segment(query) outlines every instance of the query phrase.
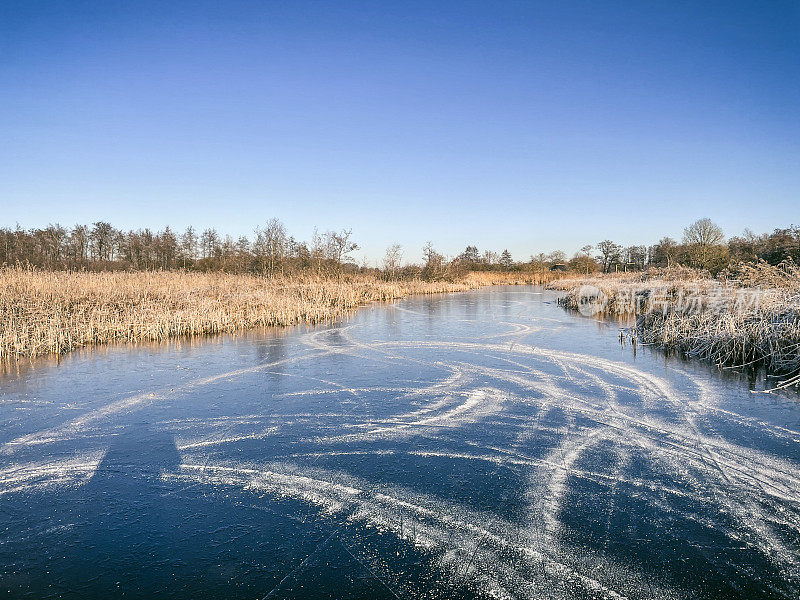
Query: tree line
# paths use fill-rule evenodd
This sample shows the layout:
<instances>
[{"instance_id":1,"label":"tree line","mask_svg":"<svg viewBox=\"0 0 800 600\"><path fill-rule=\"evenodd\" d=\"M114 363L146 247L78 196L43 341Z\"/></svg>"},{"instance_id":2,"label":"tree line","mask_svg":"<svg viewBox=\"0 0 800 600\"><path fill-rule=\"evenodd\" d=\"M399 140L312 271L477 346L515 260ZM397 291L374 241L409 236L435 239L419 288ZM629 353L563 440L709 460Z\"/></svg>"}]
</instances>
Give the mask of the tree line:
<instances>
[{"instance_id":1,"label":"tree line","mask_svg":"<svg viewBox=\"0 0 800 600\"><path fill-rule=\"evenodd\" d=\"M488 251L480 252L476 246L470 245L454 260L470 270L508 270L531 271L560 270L587 274L598 272L638 271L653 267L685 266L705 270L714 275L735 264L762 261L775 265L789 260L800 264L800 227L792 225L759 235L747 230L740 236L726 238L722 229L707 217L696 221L685 228L680 242L668 236L651 245L624 246L607 239L594 244L587 244L571 257L561 250L530 256L528 261L514 262L506 249L501 255Z\"/></svg>"},{"instance_id":2,"label":"tree line","mask_svg":"<svg viewBox=\"0 0 800 600\"><path fill-rule=\"evenodd\" d=\"M43 269L132 270L168 270L177 268L207 271L253 272L272 276L313 269L320 271L340 270L351 261L351 253L359 248L352 238L352 230L315 232L310 243L296 240L279 220L273 218L263 226L256 228L252 238L224 236L212 227L199 232L190 226L179 234L168 226L157 233L147 228L125 231L114 228L110 223L101 221L88 225L76 225L69 229L55 223L40 229L0 228L0 265L27 265Z\"/></svg>"},{"instance_id":3,"label":"tree line","mask_svg":"<svg viewBox=\"0 0 800 600\"><path fill-rule=\"evenodd\" d=\"M355 271L374 271L388 278L456 279L469 271L543 271L564 270L584 273L625 271L679 265L703 269L715 274L736 263L762 260L774 265L790 259L800 264L800 228L793 226L758 235L747 230L741 235L726 239L721 228L708 219L701 219L686 227L680 242L666 236L653 245L622 246L608 239L584 246L570 258L560 250L530 256L528 261L515 261L507 249L499 253L469 245L456 257L447 257L436 250L430 241L423 247L423 264L403 263L403 248L398 244L390 245L378 269L353 263L352 253L359 248L350 230L315 232L310 242L295 240L280 220L272 219L254 230L253 237L222 235L213 228L197 231L191 226L179 233L168 227L160 231L145 229L122 231L103 221L66 228L56 223L40 229L0 228L0 265L27 265L44 269L129 270L165 270L176 269L256 273L273 277L305 271L324 273Z\"/></svg>"},{"instance_id":4,"label":"tree line","mask_svg":"<svg viewBox=\"0 0 800 600\"><path fill-rule=\"evenodd\" d=\"M707 217L696 221L685 228L680 242L667 236L650 246L635 246L623 247L607 239L597 244L593 269L605 272L624 270L641 270L651 266L668 267L677 265L703 269L714 275L736 264L763 261L776 266L785 261L800 263L800 227L792 225L786 228L777 228L771 233L757 235L747 229L742 235L726 238L722 229Z\"/></svg>"}]
</instances>

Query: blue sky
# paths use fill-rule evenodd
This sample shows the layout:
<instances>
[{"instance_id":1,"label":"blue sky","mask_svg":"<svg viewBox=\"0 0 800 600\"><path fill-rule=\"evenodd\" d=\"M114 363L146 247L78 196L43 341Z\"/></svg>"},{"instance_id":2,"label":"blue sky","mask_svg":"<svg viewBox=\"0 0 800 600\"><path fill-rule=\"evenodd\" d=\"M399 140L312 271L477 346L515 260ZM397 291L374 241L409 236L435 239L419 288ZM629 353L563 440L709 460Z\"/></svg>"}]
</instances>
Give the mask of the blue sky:
<instances>
[{"instance_id":1,"label":"blue sky","mask_svg":"<svg viewBox=\"0 0 800 600\"><path fill-rule=\"evenodd\" d=\"M800 220L800 2L212 2L46 2L5 0L0 11L0 225L30 227L107 220L122 228L208 226L239 236L275 216L298 238L308 239L313 229L352 227L363 257L378 259L390 243L403 243L408 259L418 259L426 239L447 254L456 254L468 243L499 251L507 247L516 258L558 248L569 252L608 237L622 244L651 243L663 235L678 237L688 222L708 215L732 235L748 227L759 233Z\"/></svg>"}]
</instances>

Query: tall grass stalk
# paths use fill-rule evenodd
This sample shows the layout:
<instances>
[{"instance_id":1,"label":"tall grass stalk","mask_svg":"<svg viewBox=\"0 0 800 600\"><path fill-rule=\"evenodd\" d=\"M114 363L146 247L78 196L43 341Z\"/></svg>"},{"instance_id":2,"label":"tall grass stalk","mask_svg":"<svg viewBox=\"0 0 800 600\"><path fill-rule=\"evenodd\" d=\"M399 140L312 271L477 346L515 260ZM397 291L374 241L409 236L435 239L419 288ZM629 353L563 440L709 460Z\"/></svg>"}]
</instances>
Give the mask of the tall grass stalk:
<instances>
[{"instance_id":1,"label":"tall grass stalk","mask_svg":"<svg viewBox=\"0 0 800 600\"><path fill-rule=\"evenodd\" d=\"M368 302L393 300L409 295L463 291L491 283L487 278L468 278L461 282L383 281L369 275L353 275L335 279L308 276L272 279L241 274L166 272L48 272L19 268L0 268L0 360L63 353L88 345L121 342L159 341L174 337L237 331L256 327L325 322L340 318L357 307Z\"/></svg>"},{"instance_id":2,"label":"tall grass stalk","mask_svg":"<svg viewBox=\"0 0 800 600\"><path fill-rule=\"evenodd\" d=\"M549 287L568 291L560 303L569 309L579 310L583 286L597 287L606 298L603 313L614 315L632 315L636 317L635 326L624 331L632 341L656 346L706 360L725 367L762 366L771 374L791 376L785 381L792 386L800 383L800 268L790 263L776 267L762 263L754 265L745 265L724 274L722 280L714 280L699 272L686 269L653 271L645 273L566 279L551 283ZM744 291L756 296L757 303L744 307L733 299ZM685 310L687 295L692 295L696 310ZM630 302L631 297L639 298L640 302Z\"/></svg>"}]
</instances>

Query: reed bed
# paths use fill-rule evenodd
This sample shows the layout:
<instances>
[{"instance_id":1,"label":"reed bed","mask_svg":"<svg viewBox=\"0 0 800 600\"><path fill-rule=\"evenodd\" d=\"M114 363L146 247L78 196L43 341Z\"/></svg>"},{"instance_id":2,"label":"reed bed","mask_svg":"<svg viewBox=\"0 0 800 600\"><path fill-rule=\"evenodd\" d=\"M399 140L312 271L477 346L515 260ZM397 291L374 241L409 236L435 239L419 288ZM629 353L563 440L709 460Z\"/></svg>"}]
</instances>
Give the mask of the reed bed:
<instances>
[{"instance_id":1,"label":"reed bed","mask_svg":"<svg viewBox=\"0 0 800 600\"><path fill-rule=\"evenodd\" d=\"M472 271L465 277L465 281L480 285L543 285L548 283L561 276L561 273L555 273L548 271L511 271L507 272L489 271Z\"/></svg>"},{"instance_id":2,"label":"reed bed","mask_svg":"<svg viewBox=\"0 0 800 600\"><path fill-rule=\"evenodd\" d=\"M628 274L555 281L549 287L568 291L560 303L568 309L579 310L594 287L599 291L601 314L636 317L635 326L623 330L623 334L633 341L707 360L724 367L764 367L769 374L789 376L777 387L787 387L800 384L800 269L791 263L775 267L762 263L754 265L742 265L724 274L722 279L711 279L701 273L687 269L670 272L663 270L640 274Z\"/></svg>"},{"instance_id":3,"label":"reed bed","mask_svg":"<svg viewBox=\"0 0 800 600\"><path fill-rule=\"evenodd\" d=\"M369 302L394 300L408 295L463 291L488 284L478 279L466 279L462 282L384 281L368 275L350 275L339 278L317 278L309 276L270 279L242 274L166 272L107 272L103 273L73 272L48 272L19 268L0 268L0 359L11 360L19 358L62 353L85 346L115 342L152 342L180 336L190 336L238 331L250 328L330 321L344 316L357 307Z\"/></svg>"}]
</instances>

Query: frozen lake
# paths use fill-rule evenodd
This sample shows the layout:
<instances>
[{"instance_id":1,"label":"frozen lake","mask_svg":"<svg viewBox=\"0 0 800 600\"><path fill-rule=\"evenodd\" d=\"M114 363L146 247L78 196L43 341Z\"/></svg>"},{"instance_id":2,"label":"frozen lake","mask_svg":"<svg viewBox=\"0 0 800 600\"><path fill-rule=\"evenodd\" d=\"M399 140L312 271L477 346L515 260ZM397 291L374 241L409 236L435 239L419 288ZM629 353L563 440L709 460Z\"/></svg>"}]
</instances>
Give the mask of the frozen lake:
<instances>
[{"instance_id":1,"label":"frozen lake","mask_svg":"<svg viewBox=\"0 0 800 600\"><path fill-rule=\"evenodd\" d=\"M619 347L618 326L563 312L553 294L533 287L499 287L366 307L340 325L286 329L136 348L118 347L75 353L56 363L41 361L0 377L0 586L4 598L472 598L797 598L800 593L800 403L796 394L753 394L747 378L647 351Z\"/></svg>"}]
</instances>

